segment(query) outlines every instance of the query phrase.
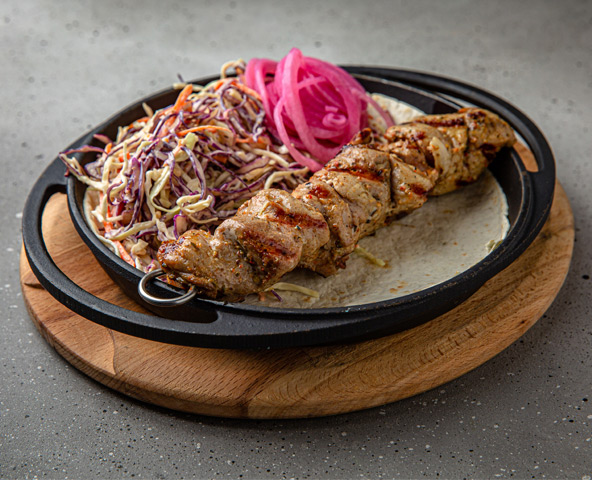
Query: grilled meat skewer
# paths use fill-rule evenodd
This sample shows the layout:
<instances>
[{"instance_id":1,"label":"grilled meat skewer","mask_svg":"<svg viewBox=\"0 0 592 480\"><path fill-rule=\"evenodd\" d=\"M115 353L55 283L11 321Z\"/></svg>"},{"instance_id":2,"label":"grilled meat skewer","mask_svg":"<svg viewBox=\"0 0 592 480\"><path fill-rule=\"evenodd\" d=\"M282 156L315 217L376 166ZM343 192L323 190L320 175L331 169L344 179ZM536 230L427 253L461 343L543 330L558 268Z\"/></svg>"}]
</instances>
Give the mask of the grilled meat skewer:
<instances>
[{"instance_id":1,"label":"grilled meat skewer","mask_svg":"<svg viewBox=\"0 0 592 480\"><path fill-rule=\"evenodd\" d=\"M240 208L234 217L223 222L213 235L204 230L189 230L175 241L165 241L158 251L158 261L171 280L195 286L202 297L237 300L270 287L284 275L297 267L307 268L325 276L332 275L342 268L359 240L391 221L422 206L430 194L443 194L475 180L501 148L510 146L516 141L510 126L494 114L482 109L471 108L447 115L426 115L407 124L390 127L379 142L373 144L370 132L362 131L333 159L307 182L298 186L291 194L277 189L262 190Z\"/></svg>"}]
</instances>

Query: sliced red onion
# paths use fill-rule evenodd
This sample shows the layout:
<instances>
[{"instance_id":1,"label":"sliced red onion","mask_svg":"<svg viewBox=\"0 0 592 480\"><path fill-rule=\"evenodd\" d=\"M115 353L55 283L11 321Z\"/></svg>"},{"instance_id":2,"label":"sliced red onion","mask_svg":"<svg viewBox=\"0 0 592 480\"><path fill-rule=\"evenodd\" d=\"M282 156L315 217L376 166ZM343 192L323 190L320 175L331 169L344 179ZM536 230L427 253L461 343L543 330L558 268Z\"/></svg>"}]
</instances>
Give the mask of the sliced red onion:
<instances>
[{"instance_id":1,"label":"sliced red onion","mask_svg":"<svg viewBox=\"0 0 592 480\"><path fill-rule=\"evenodd\" d=\"M263 59L253 59L248 63L243 77L246 84L260 95L267 115L268 128L278 136L288 149L294 160L316 172L341 149L360 130L368 125L367 105L372 104L378 111L389 126L393 124L392 119L367 94L361 85L349 74L339 67L317 59L303 56L301 51L295 48L278 63ZM308 152L312 158L303 153Z\"/></svg>"}]
</instances>

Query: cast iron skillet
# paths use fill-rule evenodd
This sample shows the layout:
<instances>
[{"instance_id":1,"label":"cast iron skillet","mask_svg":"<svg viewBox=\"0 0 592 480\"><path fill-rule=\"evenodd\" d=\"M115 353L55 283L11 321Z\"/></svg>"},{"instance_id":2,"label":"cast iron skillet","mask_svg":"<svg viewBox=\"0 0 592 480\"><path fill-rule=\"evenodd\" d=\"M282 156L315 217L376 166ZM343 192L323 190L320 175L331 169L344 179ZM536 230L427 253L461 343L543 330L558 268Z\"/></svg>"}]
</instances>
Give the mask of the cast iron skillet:
<instances>
[{"instance_id":1,"label":"cast iron skillet","mask_svg":"<svg viewBox=\"0 0 592 480\"><path fill-rule=\"evenodd\" d=\"M36 183L27 200L23 215L23 240L29 264L42 285L61 303L89 320L118 331L151 340L182 345L217 348L270 348L307 346L351 342L381 336L416 326L452 309L470 296L489 279L509 265L530 245L542 227L550 211L555 181L554 159L548 143L535 124L516 108L490 93L458 81L420 72L371 67L347 67L369 91L387 94L414 105L428 113L447 113L457 109L458 105L439 94L494 111L509 122L531 149L538 163L538 172L527 172L515 150L505 149L500 153L490 168L506 194L509 206L510 232L500 246L475 266L439 285L392 300L355 306L318 309L284 309L234 304L195 299L185 305L168 309L147 304L138 295L137 288L142 274L111 253L94 235L86 224L82 212L83 185L72 177L64 177L65 168L57 158ZM110 304L81 289L59 270L49 255L42 236L41 219L44 207L52 194L67 191L70 214L75 227L107 273L128 295L158 315L141 314ZM93 143L93 134L100 133L113 137L118 125L128 124L143 115L142 103L146 102L155 110L173 103L179 92L167 90L143 100L117 114L75 142L70 148ZM183 293L161 282L154 282L150 291L160 297L175 297ZM203 84L216 78L212 77L193 82Z\"/></svg>"}]
</instances>

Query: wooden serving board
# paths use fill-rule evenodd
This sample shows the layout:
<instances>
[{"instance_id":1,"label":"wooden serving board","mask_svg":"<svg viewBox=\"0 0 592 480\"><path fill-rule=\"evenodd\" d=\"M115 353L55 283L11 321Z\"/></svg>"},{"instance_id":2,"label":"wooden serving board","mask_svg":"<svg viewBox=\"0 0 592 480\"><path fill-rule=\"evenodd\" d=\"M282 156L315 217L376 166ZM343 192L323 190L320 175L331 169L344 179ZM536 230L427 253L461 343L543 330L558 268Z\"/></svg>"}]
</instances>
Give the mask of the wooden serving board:
<instances>
[{"instance_id":1,"label":"wooden serving board","mask_svg":"<svg viewBox=\"0 0 592 480\"><path fill-rule=\"evenodd\" d=\"M573 215L567 197L558 183L549 220L535 241L522 256L509 267L489 281L467 301L450 312L413 329L382 338L351 345L259 351L209 349L171 345L134 337L107 329L75 314L58 302L43 289L30 269L25 254L21 254L21 285L25 301L33 321L46 340L71 364L104 385L142 401L177 410L215 416L245 418L293 418L332 415L378 406L417 394L451 381L482 364L513 343L539 319L554 300L568 272L574 241ZM101 298L133 310L146 312L126 296L107 276L77 234L69 218L64 194L56 194L47 205L43 218L44 236L49 251L59 267L78 285Z\"/></svg>"}]
</instances>

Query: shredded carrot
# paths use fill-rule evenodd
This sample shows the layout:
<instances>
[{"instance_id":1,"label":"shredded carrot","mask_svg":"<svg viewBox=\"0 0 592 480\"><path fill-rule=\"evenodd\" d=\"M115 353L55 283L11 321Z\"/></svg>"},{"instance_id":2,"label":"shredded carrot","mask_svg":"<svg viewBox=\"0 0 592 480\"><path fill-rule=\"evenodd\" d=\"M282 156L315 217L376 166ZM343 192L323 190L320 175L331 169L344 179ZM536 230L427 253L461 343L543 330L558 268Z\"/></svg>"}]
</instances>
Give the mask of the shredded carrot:
<instances>
[{"instance_id":1,"label":"shredded carrot","mask_svg":"<svg viewBox=\"0 0 592 480\"><path fill-rule=\"evenodd\" d=\"M136 120L128 125L128 128L131 128L134 124L139 123L146 123L149 119L149 117L147 116L140 118Z\"/></svg>"},{"instance_id":2,"label":"shredded carrot","mask_svg":"<svg viewBox=\"0 0 592 480\"><path fill-rule=\"evenodd\" d=\"M236 143L240 143L249 144L255 148L260 148L264 149L272 144L268 137L260 137L256 140L254 140L253 136L249 135L248 137L242 138L236 138Z\"/></svg>"},{"instance_id":3,"label":"shredded carrot","mask_svg":"<svg viewBox=\"0 0 592 480\"><path fill-rule=\"evenodd\" d=\"M185 136L190 133L194 132L203 131L223 131L227 132L232 133L227 127L224 127L212 125L202 125L204 126L199 126L191 128L177 132L177 135L181 137Z\"/></svg>"},{"instance_id":4,"label":"shredded carrot","mask_svg":"<svg viewBox=\"0 0 592 480\"><path fill-rule=\"evenodd\" d=\"M112 142L108 144L107 144L105 148L105 151L107 155L111 152L113 146Z\"/></svg>"},{"instance_id":5,"label":"shredded carrot","mask_svg":"<svg viewBox=\"0 0 592 480\"><path fill-rule=\"evenodd\" d=\"M257 100L261 100L259 93L243 84L242 84L238 82L233 82L233 86L239 90L243 91L245 93L257 99Z\"/></svg>"},{"instance_id":6,"label":"shredded carrot","mask_svg":"<svg viewBox=\"0 0 592 480\"><path fill-rule=\"evenodd\" d=\"M120 241L114 241L117 247L121 257L124 261L134 267L135 267L135 263L131 256L129 254L121 243Z\"/></svg>"},{"instance_id":7,"label":"shredded carrot","mask_svg":"<svg viewBox=\"0 0 592 480\"><path fill-rule=\"evenodd\" d=\"M133 259L126 250L120 241L112 240L112 241L117 247L121 258L127 263L134 267L135 267L135 263ZM112 222L105 221L103 224L105 232L110 232L113 228Z\"/></svg>"},{"instance_id":8,"label":"shredded carrot","mask_svg":"<svg viewBox=\"0 0 592 480\"><path fill-rule=\"evenodd\" d=\"M176 101L174 105L166 110L174 114L179 113L183 108L186 103L188 98L193 92L193 85L188 83L182 90L178 96ZM175 122L175 118L176 117L172 116L165 122L164 127L159 135L161 137L167 136L165 135L169 133L170 126Z\"/></svg>"},{"instance_id":9,"label":"shredded carrot","mask_svg":"<svg viewBox=\"0 0 592 480\"><path fill-rule=\"evenodd\" d=\"M250 136L246 138L237 138L236 141L238 143L255 143L252 136Z\"/></svg>"},{"instance_id":10,"label":"shredded carrot","mask_svg":"<svg viewBox=\"0 0 592 480\"><path fill-rule=\"evenodd\" d=\"M188 97L193 93L193 84L187 84L180 93L175 103L172 108L172 112L176 113L180 112L187 101Z\"/></svg>"},{"instance_id":11,"label":"shredded carrot","mask_svg":"<svg viewBox=\"0 0 592 480\"><path fill-rule=\"evenodd\" d=\"M214 91L216 91L224 84L227 79L219 79L214 86Z\"/></svg>"},{"instance_id":12,"label":"shredded carrot","mask_svg":"<svg viewBox=\"0 0 592 480\"><path fill-rule=\"evenodd\" d=\"M213 155L213 158L219 162L223 164L225 164L226 163L228 159L226 156L220 155Z\"/></svg>"}]
</instances>

